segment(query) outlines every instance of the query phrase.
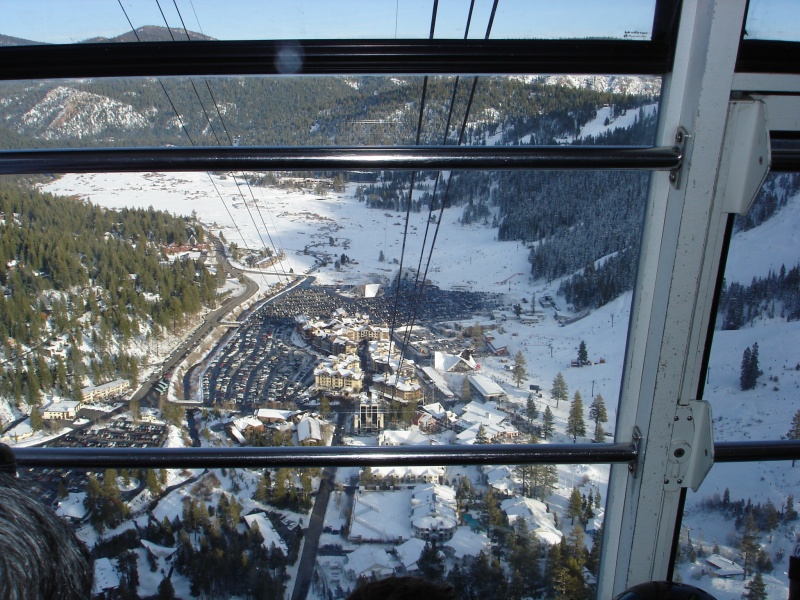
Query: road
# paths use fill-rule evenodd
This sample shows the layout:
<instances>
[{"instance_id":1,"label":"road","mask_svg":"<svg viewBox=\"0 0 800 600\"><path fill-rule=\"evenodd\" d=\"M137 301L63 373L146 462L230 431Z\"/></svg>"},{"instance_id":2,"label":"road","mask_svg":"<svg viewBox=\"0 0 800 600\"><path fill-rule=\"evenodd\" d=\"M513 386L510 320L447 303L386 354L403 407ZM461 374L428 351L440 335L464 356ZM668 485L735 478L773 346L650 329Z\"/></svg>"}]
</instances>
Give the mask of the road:
<instances>
[{"instance_id":1,"label":"road","mask_svg":"<svg viewBox=\"0 0 800 600\"><path fill-rule=\"evenodd\" d=\"M230 313L238 306L255 295L258 290L258 285L243 272L230 266L225 260L220 262L225 271L235 276L241 276L244 281L245 289L242 294L225 302L221 307L210 312L204 317L204 321L164 362L159 372L154 373L137 391L131 399L139 401L148 395L160 378L162 373L173 369L199 344L203 341L208 334Z\"/></svg>"},{"instance_id":2,"label":"road","mask_svg":"<svg viewBox=\"0 0 800 600\"><path fill-rule=\"evenodd\" d=\"M330 494L334 486L336 467L327 467L323 470L319 489L311 514L308 527L305 533L303 551L299 561L299 565L291 600L305 600L308 594L313 576L319 544ZM345 413L340 413L332 445L339 445L346 415Z\"/></svg>"}]
</instances>

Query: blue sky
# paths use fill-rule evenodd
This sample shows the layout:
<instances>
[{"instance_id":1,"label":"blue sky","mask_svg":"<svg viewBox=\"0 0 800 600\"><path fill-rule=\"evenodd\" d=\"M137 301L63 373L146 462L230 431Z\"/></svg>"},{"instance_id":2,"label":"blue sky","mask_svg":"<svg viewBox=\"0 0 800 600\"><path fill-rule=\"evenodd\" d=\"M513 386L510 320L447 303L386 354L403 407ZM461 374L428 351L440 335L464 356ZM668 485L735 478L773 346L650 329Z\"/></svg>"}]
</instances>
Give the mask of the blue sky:
<instances>
[{"instance_id":1,"label":"blue sky","mask_svg":"<svg viewBox=\"0 0 800 600\"><path fill-rule=\"evenodd\" d=\"M366 38L424 38L428 37L433 0L247 0L176 0L188 28L221 39ZM596 0L500 0L492 37L623 37L626 30L650 32L654 0L623 0L615 2ZM0 0L0 33L33 40L55 43L70 43L96 36L116 36L130 29L117 0ZM437 19L436 38L462 38L470 0L440 0ZM121 0L134 26L165 24L155 0ZM470 37L483 38L492 0L476 0ZM159 0L170 26L182 27L172 0Z\"/></svg>"}]
</instances>

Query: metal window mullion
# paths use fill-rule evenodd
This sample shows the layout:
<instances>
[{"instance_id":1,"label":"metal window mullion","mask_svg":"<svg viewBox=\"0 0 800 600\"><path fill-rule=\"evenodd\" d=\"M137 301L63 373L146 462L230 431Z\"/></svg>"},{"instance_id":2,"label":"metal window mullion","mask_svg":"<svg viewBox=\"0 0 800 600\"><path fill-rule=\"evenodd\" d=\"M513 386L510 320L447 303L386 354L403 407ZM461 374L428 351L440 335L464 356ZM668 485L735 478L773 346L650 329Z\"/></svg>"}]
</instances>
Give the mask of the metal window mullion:
<instances>
[{"instance_id":1,"label":"metal window mullion","mask_svg":"<svg viewBox=\"0 0 800 600\"><path fill-rule=\"evenodd\" d=\"M703 322L696 320L699 301L704 311L706 300L701 283L717 259L715 255L713 211L714 192L738 40L745 11L745 0L697 0L684 2L673 73L664 84L658 143L673 138L681 125L692 135L688 156L681 172L681 189L675 189L665 174L653 173L631 318L616 433L624 436L636 425L643 436L643 448L635 479L617 466L613 466L609 486L598 597L611 597L633 584L666 577L673 532L677 516L679 492L666 492L663 484L677 403L687 400L686 389L696 389L696 373L688 370L688 362L695 358Z\"/></svg>"}]
</instances>

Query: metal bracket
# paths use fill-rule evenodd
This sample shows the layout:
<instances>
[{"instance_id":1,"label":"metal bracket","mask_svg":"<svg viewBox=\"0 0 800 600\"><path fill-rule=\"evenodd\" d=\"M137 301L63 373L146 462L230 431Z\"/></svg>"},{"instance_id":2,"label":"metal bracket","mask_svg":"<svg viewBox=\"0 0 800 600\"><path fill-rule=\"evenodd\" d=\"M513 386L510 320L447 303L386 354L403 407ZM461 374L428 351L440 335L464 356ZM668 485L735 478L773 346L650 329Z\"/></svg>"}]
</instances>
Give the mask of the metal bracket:
<instances>
[{"instance_id":1,"label":"metal bracket","mask_svg":"<svg viewBox=\"0 0 800 600\"><path fill-rule=\"evenodd\" d=\"M743 215L747 213L755 198L769 170L771 154L766 108L764 102L751 99L740 99L729 102L723 151L728 160L723 159L720 177L724 201L723 212Z\"/></svg>"},{"instance_id":2,"label":"metal bracket","mask_svg":"<svg viewBox=\"0 0 800 600\"><path fill-rule=\"evenodd\" d=\"M628 464L629 473L633 478L637 477L638 470L637 469L640 458L641 444L643 437L638 426L634 426L632 436L632 443L636 456L636 458Z\"/></svg>"},{"instance_id":3,"label":"metal bracket","mask_svg":"<svg viewBox=\"0 0 800 600\"><path fill-rule=\"evenodd\" d=\"M713 464L713 435L710 403L702 400L691 400L686 404L679 404L675 411L673 429L664 481L664 491L677 491L681 488L690 488L696 492Z\"/></svg>"},{"instance_id":4,"label":"metal bracket","mask_svg":"<svg viewBox=\"0 0 800 600\"><path fill-rule=\"evenodd\" d=\"M681 185L681 177L683 168L686 162L686 153L688 141L691 137L688 132L684 127L680 126L677 131L675 137L675 142L681 161L680 166L675 169L672 169L669 174L669 180L675 189L680 189Z\"/></svg>"}]
</instances>

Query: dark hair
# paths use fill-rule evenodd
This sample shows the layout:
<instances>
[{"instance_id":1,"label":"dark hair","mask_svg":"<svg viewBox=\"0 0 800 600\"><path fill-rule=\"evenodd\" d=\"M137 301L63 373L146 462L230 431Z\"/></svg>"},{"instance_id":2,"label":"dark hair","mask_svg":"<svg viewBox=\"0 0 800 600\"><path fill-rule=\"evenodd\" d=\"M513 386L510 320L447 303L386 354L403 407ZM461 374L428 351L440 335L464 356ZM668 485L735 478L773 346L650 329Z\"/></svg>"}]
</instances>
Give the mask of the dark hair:
<instances>
[{"instance_id":1,"label":"dark hair","mask_svg":"<svg viewBox=\"0 0 800 600\"><path fill-rule=\"evenodd\" d=\"M93 565L88 551L68 526L48 508L30 496L20 481L10 474L0 472L0 598L7 600L20 600L30 598L42 598L58 600L86 599L91 596L93 580Z\"/></svg>"},{"instance_id":2,"label":"dark hair","mask_svg":"<svg viewBox=\"0 0 800 600\"><path fill-rule=\"evenodd\" d=\"M459 600L453 586L445 582L433 582L415 577L391 577L384 579L367 583L358 587L348 596L346 600Z\"/></svg>"}]
</instances>

